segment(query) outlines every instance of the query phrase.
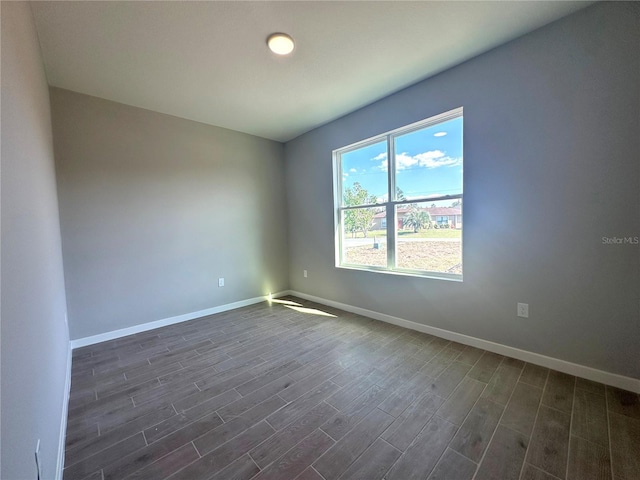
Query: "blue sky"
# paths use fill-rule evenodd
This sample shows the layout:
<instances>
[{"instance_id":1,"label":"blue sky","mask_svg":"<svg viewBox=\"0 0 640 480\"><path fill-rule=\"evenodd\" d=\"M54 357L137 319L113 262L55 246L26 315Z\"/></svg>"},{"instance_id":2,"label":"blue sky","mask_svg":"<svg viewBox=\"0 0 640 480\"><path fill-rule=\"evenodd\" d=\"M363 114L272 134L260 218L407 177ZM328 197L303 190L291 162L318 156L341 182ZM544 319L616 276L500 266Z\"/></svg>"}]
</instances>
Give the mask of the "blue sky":
<instances>
[{"instance_id":1,"label":"blue sky","mask_svg":"<svg viewBox=\"0 0 640 480\"><path fill-rule=\"evenodd\" d=\"M395 150L396 160L396 182L407 198L440 196L462 193L462 161L463 157L462 134L463 118L459 117L454 119L397 137ZM387 164L386 143L382 141L373 145L343 154L342 163L343 190L358 182L366 189L381 200L386 199L387 189Z\"/></svg>"}]
</instances>

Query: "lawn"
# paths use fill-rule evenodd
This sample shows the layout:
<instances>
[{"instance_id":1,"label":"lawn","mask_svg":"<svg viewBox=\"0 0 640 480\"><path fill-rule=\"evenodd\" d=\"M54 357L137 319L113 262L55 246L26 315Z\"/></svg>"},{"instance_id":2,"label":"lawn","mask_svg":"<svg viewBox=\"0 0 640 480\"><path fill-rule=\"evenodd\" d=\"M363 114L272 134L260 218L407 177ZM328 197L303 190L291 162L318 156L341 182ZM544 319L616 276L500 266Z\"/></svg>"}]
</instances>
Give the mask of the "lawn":
<instances>
[{"instance_id":1,"label":"lawn","mask_svg":"<svg viewBox=\"0 0 640 480\"><path fill-rule=\"evenodd\" d=\"M452 229L430 229L426 230L422 230L415 234L412 230L402 230L398 231L398 238L461 238L462 230ZM386 238L386 230L373 230L368 232L367 233L367 238ZM363 238L364 236L362 232L358 232L355 237L350 234L346 234L345 238L359 238Z\"/></svg>"},{"instance_id":2,"label":"lawn","mask_svg":"<svg viewBox=\"0 0 640 480\"><path fill-rule=\"evenodd\" d=\"M461 242L447 241L431 241L429 242L399 242L397 246L397 263L400 268L462 274ZM362 265L382 266L387 267L387 256L386 243L379 244L379 250L367 245L350 247L345 248L344 260L346 263Z\"/></svg>"}]
</instances>

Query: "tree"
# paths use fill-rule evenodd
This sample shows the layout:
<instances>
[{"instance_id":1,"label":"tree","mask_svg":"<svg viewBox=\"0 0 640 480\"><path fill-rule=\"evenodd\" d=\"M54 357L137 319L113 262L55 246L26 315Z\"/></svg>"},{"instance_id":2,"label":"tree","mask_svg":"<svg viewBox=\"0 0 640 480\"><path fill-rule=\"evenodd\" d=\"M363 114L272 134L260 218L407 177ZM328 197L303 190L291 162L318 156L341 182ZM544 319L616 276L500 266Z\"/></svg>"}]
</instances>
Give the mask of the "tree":
<instances>
[{"instance_id":1,"label":"tree","mask_svg":"<svg viewBox=\"0 0 640 480\"><path fill-rule=\"evenodd\" d=\"M373 218L376 212L370 208L360 208L345 210L344 221L344 225L345 231L350 232L354 237L356 232L361 231L366 239L368 230L373 226ZM346 187L344 194L344 206L355 206L378 203L376 197L363 188L359 182L355 182L352 187Z\"/></svg>"},{"instance_id":2,"label":"tree","mask_svg":"<svg viewBox=\"0 0 640 480\"><path fill-rule=\"evenodd\" d=\"M460 199L458 199L452 203L451 206L451 207L455 207L462 206L462 200Z\"/></svg>"},{"instance_id":3,"label":"tree","mask_svg":"<svg viewBox=\"0 0 640 480\"><path fill-rule=\"evenodd\" d=\"M352 237L354 237L357 230L356 219L356 210L344 210L344 219L343 221L344 231L352 234Z\"/></svg>"},{"instance_id":4,"label":"tree","mask_svg":"<svg viewBox=\"0 0 640 480\"><path fill-rule=\"evenodd\" d=\"M418 233L419 229L428 228L431 224L431 217L428 212L416 209L412 209L404 218L403 224L413 229L414 233Z\"/></svg>"},{"instance_id":5,"label":"tree","mask_svg":"<svg viewBox=\"0 0 640 480\"><path fill-rule=\"evenodd\" d=\"M404 201L406 200L406 196L405 196L403 191L400 188L396 186L396 200L399 201Z\"/></svg>"}]
</instances>

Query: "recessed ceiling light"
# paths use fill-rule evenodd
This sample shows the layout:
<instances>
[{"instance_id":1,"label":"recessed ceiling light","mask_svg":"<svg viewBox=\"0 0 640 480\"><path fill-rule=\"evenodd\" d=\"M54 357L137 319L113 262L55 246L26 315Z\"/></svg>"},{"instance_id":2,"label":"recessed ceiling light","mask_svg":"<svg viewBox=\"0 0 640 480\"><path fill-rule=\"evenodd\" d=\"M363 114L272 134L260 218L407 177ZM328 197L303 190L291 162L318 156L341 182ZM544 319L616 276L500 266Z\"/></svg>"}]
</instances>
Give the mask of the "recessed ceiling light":
<instances>
[{"instance_id":1,"label":"recessed ceiling light","mask_svg":"<svg viewBox=\"0 0 640 480\"><path fill-rule=\"evenodd\" d=\"M433 135L436 137L442 137L447 135L447 132L438 132Z\"/></svg>"},{"instance_id":2,"label":"recessed ceiling light","mask_svg":"<svg viewBox=\"0 0 640 480\"><path fill-rule=\"evenodd\" d=\"M283 33L274 33L267 38L267 43L271 51L279 55L285 55L289 54L293 51L294 47L294 42L292 38L288 35Z\"/></svg>"}]
</instances>

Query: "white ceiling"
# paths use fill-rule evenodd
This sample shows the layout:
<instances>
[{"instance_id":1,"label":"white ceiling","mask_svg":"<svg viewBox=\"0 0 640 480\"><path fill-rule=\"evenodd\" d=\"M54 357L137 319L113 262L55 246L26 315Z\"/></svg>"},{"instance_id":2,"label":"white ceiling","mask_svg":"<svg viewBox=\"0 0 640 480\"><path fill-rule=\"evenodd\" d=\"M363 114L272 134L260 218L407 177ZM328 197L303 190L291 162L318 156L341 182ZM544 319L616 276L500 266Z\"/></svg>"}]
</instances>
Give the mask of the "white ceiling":
<instances>
[{"instance_id":1,"label":"white ceiling","mask_svg":"<svg viewBox=\"0 0 640 480\"><path fill-rule=\"evenodd\" d=\"M303 133L586 6L593 2L552 1L548 2L447 2L353 1L239 2L32 2L49 85L284 142ZM291 34L296 42L296 49L290 57L278 57L267 50L265 39L277 30Z\"/></svg>"}]
</instances>

